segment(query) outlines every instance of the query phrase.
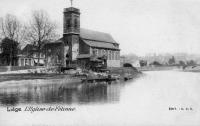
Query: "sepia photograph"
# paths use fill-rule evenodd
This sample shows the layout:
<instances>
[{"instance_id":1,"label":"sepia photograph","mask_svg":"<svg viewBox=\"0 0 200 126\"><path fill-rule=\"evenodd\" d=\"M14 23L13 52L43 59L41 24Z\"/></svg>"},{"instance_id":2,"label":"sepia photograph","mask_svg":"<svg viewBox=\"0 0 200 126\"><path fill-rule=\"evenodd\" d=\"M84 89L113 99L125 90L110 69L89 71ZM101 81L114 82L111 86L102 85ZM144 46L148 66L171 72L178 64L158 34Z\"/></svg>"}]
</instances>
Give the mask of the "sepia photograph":
<instances>
[{"instance_id":1,"label":"sepia photograph","mask_svg":"<svg viewBox=\"0 0 200 126\"><path fill-rule=\"evenodd\" d=\"M200 126L200 0L0 0L0 126Z\"/></svg>"}]
</instances>

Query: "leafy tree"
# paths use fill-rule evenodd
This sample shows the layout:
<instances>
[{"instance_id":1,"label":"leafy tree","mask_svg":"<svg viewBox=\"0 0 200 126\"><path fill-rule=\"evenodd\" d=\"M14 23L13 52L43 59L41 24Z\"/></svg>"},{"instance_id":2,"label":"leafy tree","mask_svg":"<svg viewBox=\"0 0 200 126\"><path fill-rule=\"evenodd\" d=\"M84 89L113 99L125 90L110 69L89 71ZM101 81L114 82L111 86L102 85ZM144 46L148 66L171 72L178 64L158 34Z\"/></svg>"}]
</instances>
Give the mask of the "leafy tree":
<instances>
[{"instance_id":1,"label":"leafy tree","mask_svg":"<svg viewBox=\"0 0 200 126\"><path fill-rule=\"evenodd\" d=\"M162 64L157 61L155 61L150 64L150 65L161 66Z\"/></svg>"},{"instance_id":2,"label":"leafy tree","mask_svg":"<svg viewBox=\"0 0 200 126\"><path fill-rule=\"evenodd\" d=\"M171 65L175 64L175 57L173 55L172 58L169 59L168 64Z\"/></svg>"},{"instance_id":3,"label":"leafy tree","mask_svg":"<svg viewBox=\"0 0 200 126\"><path fill-rule=\"evenodd\" d=\"M7 38L6 38L2 40L1 47L2 50L1 57L5 62L6 60L6 65L16 65L18 50L19 52L19 43L11 39Z\"/></svg>"},{"instance_id":4,"label":"leafy tree","mask_svg":"<svg viewBox=\"0 0 200 126\"><path fill-rule=\"evenodd\" d=\"M122 65L124 66L122 67L133 67L132 64L128 63L126 63Z\"/></svg>"},{"instance_id":5,"label":"leafy tree","mask_svg":"<svg viewBox=\"0 0 200 126\"><path fill-rule=\"evenodd\" d=\"M2 38L1 48L2 50L1 56L1 60L2 62L6 62L6 65L15 65L16 63L19 46L19 42L22 42L24 37L25 31L24 27L20 21L18 20L16 16L9 14L8 13L5 17L1 18L0 19L0 38Z\"/></svg>"},{"instance_id":6,"label":"leafy tree","mask_svg":"<svg viewBox=\"0 0 200 126\"><path fill-rule=\"evenodd\" d=\"M179 62L179 65L184 66L187 64L183 61L181 59Z\"/></svg>"},{"instance_id":7,"label":"leafy tree","mask_svg":"<svg viewBox=\"0 0 200 126\"><path fill-rule=\"evenodd\" d=\"M146 66L147 66L147 61L145 60L140 60L139 62L141 67Z\"/></svg>"},{"instance_id":8,"label":"leafy tree","mask_svg":"<svg viewBox=\"0 0 200 126\"><path fill-rule=\"evenodd\" d=\"M191 61L187 61L187 65L193 66L197 64L196 63L194 60L189 60Z\"/></svg>"}]
</instances>

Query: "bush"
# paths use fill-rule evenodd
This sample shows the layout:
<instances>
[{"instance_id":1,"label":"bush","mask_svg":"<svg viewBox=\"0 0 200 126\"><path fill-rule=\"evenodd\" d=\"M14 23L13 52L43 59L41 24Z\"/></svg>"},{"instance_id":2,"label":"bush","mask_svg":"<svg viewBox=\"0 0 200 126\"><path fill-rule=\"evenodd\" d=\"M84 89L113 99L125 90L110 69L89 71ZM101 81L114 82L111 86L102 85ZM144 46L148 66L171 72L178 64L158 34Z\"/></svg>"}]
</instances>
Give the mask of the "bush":
<instances>
[{"instance_id":1,"label":"bush","mask_svg":"<svg viewBox=\"0 0 200 126\"><path fill-rule=\"evenodd\" d=\"M133 67L132 64L128 63L126 63L122 65L124 66L122 67Z\"/></svg>"}]
</instances>

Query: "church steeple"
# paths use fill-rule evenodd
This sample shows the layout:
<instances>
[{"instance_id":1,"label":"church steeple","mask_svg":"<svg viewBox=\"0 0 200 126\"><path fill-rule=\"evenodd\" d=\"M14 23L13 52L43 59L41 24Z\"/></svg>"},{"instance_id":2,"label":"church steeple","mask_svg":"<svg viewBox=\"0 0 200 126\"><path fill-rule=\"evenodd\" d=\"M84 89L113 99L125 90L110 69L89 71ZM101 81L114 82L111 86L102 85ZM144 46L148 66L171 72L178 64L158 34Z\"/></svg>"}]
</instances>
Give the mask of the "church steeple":
<instances>
[{"instance_id":1,"label":"church steeple","mask_svg":"<svg viewBox=\"0 0 200 126\"><path fill-rule=\"evenodd\" d=\"M64 53L65 59L64 57L65 63L66 67L67 65L75 63L77 59L76 59L79 53L79 44L80 26L80 10L76 8L72 7L73 5L72 0L71 0L71 7L66 8L64 9L63 32L63 38L65 45Z\"/></svg>"},{"instance_id":2,"label":"church steeple","mask_svg":"<svg viewBox=\"0 0 200 126\"><path fill-rule=\"evenodd\" d=\"M72 7L68 7L70 8L65 8L64 11L64 34L79 34L80 32L80 10L76 8Z\"/></svg>"}]
</instances>

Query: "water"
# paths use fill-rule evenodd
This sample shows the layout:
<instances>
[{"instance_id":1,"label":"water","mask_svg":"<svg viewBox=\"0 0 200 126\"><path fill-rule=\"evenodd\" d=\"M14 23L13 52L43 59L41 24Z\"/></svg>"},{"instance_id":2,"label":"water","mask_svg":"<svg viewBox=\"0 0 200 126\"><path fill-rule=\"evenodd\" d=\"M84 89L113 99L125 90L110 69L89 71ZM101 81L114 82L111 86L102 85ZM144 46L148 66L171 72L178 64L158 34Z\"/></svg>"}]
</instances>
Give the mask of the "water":
<instances>
[{"instance_id":1,"label":"water","mask_svg":"<svg viewBox=\"0 0 200 126\"><path fill-rule=\"evenodd\" d=\"M7 85L11 85L9 87L4 84L5 85L0 88L0 102L1 106L11 106L31 104L43 105L43 104L47 105L58 104L70 105L71 104L87 104L112 103L119 102L120 92L121 88L125 85L123 84L119 84L115 83L113 84L109 84L109 85L105 83L93 84L92 83L88 84L78 83L68 84L59 80L55 81L56 80L42 80L38 82L38 80L34 80L28 81L24 80L26 81L18 81L16 85L15 81L12 82L7 84ZM48 83L48 82L52 82L53 83Z\"/></svg>"},{"instance_id":2,"label":"water","mask_svg":"<svg viewBox=\"0 0 200 126\"><path fill-rule=\"evenodd\" d=\"M78 126L86 125L97 126L105 126L109 125L122 126L126 125L129 126L152 126L169 125L180 126L184 125L193 126L200 126L200 73L194 73L174 71L155 71L153 72L145 72L145 75L132 82L125 84L114 84L108 85L104 84L98 85L83 85L79 84L67 85L65 83L58 81L54 81L51 83L38 85L35 81L26 81L18 82L20 86L11 82L6 82L11 86L6 86L5 83L0 85L0 101L1 105L0 110L0 125L5 126L19 125L20 126L47 126L69 126L73 125ZM67 111L63 112L33 112L35 113L27 112L7 112L6 106L14 106L24 108L27 106L35 106L44 107L60 105L66 107L72 107L77 109L71 112ZM169 108L176 108L176 110L169 110ZM23 83L30 83L28 84L21 84Z\"/></svg>"}]
</instances>

